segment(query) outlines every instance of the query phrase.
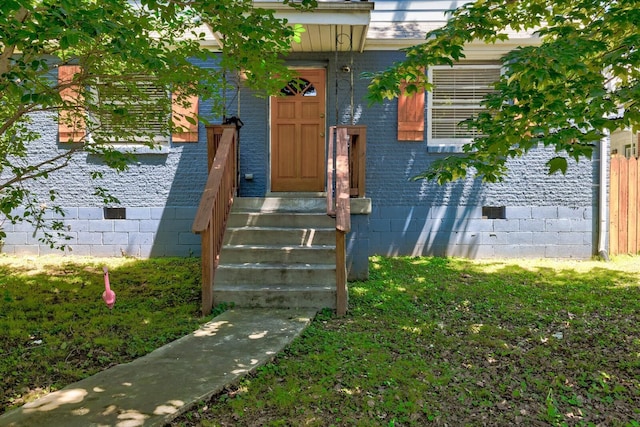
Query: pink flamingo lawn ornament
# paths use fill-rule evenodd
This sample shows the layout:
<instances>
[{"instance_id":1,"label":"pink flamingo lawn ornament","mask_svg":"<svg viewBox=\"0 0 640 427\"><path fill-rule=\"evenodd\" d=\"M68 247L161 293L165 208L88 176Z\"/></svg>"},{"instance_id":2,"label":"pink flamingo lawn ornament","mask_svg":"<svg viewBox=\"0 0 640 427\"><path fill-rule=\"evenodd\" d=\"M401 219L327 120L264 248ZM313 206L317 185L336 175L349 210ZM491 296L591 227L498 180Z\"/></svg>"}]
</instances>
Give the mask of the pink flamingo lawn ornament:
<instances>
[{"instance_id":1,"label":"pink flamingo lawn ornament","mask_svg":"<svg viewBox=\"0 0 640 427\"><path fill-rule=\"evenodd\" d=\"M108 270L106 266L103 267L104 274L105 286L105 290L102 295L103 300L109 309L112 309L115 303L116 299L116 293L111 290L109 280L109 275Z\"/></svg>"}]
</instances>

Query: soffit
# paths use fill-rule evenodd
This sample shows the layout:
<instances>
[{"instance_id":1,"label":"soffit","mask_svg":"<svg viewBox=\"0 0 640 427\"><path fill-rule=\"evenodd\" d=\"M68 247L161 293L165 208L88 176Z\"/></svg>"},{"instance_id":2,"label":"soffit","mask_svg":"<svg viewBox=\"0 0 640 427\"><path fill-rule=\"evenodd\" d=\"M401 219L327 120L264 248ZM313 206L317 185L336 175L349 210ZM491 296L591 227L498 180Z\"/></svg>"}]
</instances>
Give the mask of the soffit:
<instances>
[{"instance_id":1,"label":"soffit","mask_svg":"<svg viewBox=\"0 0 640 427\"><path fill-rule=\"evenodd\" d=\"M316 8L311 11L300 11L279 2L254 0L254 6L275 11L274 15L278 18L285 18L290 25L301 25L304 29L299 43L293 42L291 46L291 52L310 52L359 51L363 50L372 11L375 3L366 1L319 1Z\"/></svg>"}]
</instances>

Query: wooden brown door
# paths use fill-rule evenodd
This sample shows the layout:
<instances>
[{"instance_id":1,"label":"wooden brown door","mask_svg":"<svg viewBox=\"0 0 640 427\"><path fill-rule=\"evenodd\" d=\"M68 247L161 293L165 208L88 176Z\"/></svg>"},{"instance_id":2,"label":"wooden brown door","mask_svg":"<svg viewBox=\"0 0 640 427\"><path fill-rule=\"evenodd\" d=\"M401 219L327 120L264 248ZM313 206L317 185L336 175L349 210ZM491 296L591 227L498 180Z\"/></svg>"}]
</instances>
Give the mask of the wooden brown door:
<instances>
[{"instance_id":1,"label":"wooden brown door","mask_svg":"<svg viewBox=\"0 0 640 427\"><path fill-rule=\"evenodd\" d=\"M305 69L298 71L299 80L288 84L281 92L281 96L271 97L271 192L324 192L325 167L325 69Z\"/></svg>"}]
</instances>

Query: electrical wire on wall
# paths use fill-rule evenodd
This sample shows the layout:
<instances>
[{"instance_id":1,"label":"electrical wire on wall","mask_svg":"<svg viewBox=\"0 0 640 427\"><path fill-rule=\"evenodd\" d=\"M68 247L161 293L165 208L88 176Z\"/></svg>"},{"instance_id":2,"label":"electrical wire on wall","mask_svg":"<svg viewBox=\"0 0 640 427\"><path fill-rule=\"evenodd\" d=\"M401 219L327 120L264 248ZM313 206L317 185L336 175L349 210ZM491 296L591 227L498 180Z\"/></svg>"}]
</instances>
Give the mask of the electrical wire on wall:
<instances>
[{"instance_id":1,"label":"electrical wire on wall","mask_svg":"<svg viewBox=\"0 0 640 427\"><path fill-rule=\"evenodd\" d=\"M241 83L241 79L242 73L239 69L237 73L237 78L236 93L235 95L237 99L237 116L240 117L240 112L241 102L240 97Z\"/></svg>"},{"instance_id":2,"label":"electrical wire on wall","mask_svg":"<svg viewBox=\"0 0 640 427\"><path fill-rule=\"evenodd\" d=\"M227 85L226 70L223 69L222 78L222 89L223 97L222 104L223 108L222 117L222 123L224 123L226 119L227 109L227 101L226 103L227 95Z\"/></svg>"},{"instance_id":3,"label":"electrical wire on wall","mask_svg":"<svg viewBox=\"0 0 640 427\"><path fill-rule=\"evenodd\" d=\"M223 103L223 117L222 124L233 124L237 126L238 131L244 124L240 118L240 95L241 87L242 73L238 72L234 83L235 91L232 98L227 103L227 90L232 87L227 85L229 83L226 77L226 73L223 73L224 88ZM228 117L227 115L231 108L230 108L234 101L236 101L236 108L235 113Z\"/></svg>"},{"instance_id":4,"label":"electrical wire on wall","mask_svg":"<svg viewBox=\"0 0 640 427\"><path fill-rule=\"evenodd\" d=\"M235 124L238 130L243 124L240 118L240 94L242 75L242 73L239 69L236 73L235 84L235 92L233 97L227 103L227 93L230 86L229 81L227 78L227 70L223 68L222 73L222 109L223 107L222 116L222 124ZM229 118L227 115L234 100L237 100L236 113ZM223 45L226 41L226 37L223 35Z\"/></svg>"},{"instance_id":5,"label":"electrical wire on wall","mask_svg":"<svg viewBox=\"0 0 640 427\"><path fill-rule=\"evenodd\" d=\"M353 26L350 26L350 33L349 41L350 45L349 47L350 57L350 114L350 124L354 126L354 69L353 46Z\"/></svg>"},{"instance_id":6,"label":"electrical wire on wall","mask_svg":"<svg viewBox=\"0 0 640 427\"><path fill-rule=\"evenodd\" d=\"M336 26L335 45L335 62L334 60L335 88L334 100L335 108L335 124L338 125L339 123L339 104L338 100L339 88L339 68L338 64L339 56L338 54L339 50L339 35L337 31L337 27Z\"/></svg>"},{"instance_id":7,"label":"electrical wire on wall","mask_svg":"<svg viewBox=\"0 0 640 427\"><path fill-rule=\"evenodd\" d=\"M353 29L351 26L348 33L344 32L338 32L338 28L336 28L335 45L335 124L346 123L353 125L355 121L354 102L354 69L353 46ZM348 42L349 59L349 63L340 65L340 52L344 50ZM348 100L341 101L340 94L341 96L340 86L342 82L348 84ZM341 121L340 112L340 106L347 102L349 103L348 110L349 118L343 116ZM347 78L342 77L343 74L348 74Z\"/></svg>"}]
</instances>

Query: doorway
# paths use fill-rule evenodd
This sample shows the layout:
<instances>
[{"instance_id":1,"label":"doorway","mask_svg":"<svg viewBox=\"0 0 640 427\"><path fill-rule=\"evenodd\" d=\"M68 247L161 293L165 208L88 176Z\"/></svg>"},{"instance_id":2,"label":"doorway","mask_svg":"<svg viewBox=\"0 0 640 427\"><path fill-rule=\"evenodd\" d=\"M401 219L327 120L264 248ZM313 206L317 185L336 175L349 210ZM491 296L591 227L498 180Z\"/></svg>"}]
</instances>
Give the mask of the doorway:
<instances>
[{"instance_id":1,"label":"doorway","mask_svg":"<svg viewBox=\"0 0 640 427\"><path fill-rule=\"evenodd\" d=\"M325 115L326 69L297 69L298 78L288 83L281 91L281 96L271 96L271 192L323 192L325 185Z\"/></svg>"}]
</instances>

